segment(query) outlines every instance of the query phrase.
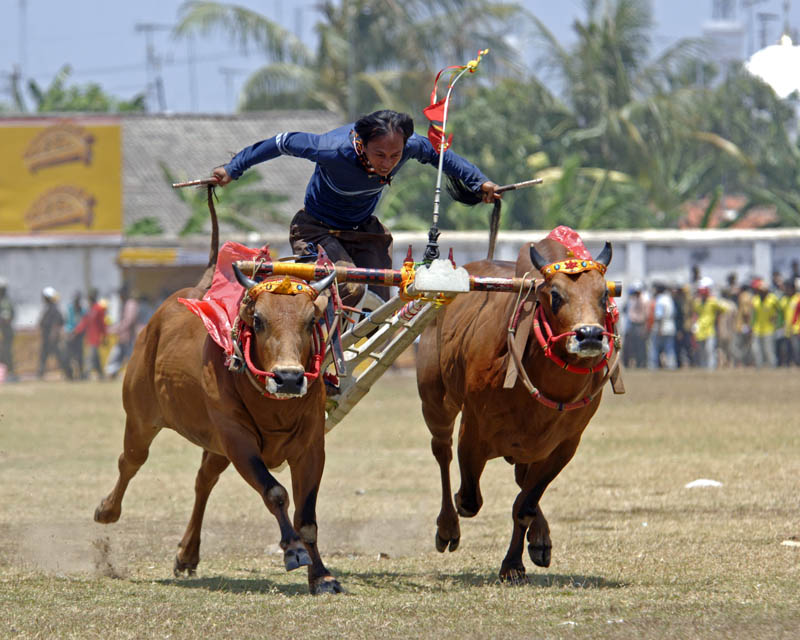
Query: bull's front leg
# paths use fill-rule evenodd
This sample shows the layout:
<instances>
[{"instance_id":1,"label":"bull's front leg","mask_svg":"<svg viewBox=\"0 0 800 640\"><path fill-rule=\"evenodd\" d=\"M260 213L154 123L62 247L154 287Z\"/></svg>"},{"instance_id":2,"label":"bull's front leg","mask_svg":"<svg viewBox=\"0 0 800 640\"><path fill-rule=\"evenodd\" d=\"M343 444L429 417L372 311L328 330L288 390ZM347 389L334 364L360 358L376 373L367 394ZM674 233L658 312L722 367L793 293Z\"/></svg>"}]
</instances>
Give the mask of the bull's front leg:
<instances>
[{"instance_id":1,"label":"bull's front leg","mask_svg":"<svg viewBox=\"0 0 800 640\"><path fill-rule=\"evenodd\" d=\"M313 442L300 459L289 461L291 473L295 505L294 526L311 557L311 563L308 567L309 592L313 595L328 593L342 593L343 589L338 581L323 564L317 545L318 529L316 518L316 502L325 461L323 428L320 424L320 437Z\"/></svg>"},{"instance_id":2,"label":"bull's front leg","mask_svg":"<svg viewBox=\"0 0 800 640\"><path fill-rule=\"evenodd\" d=\"M240 474L261 496L267 508L277 520L281 535L280 546L283 550L286 570L291 571L300 567L312 565L312 561L300 537L291 524L288 514L289 495L287 491L272 475L262 460L259 446L255 436L241 429L238 424L229 428L223 428L225 452L228 458Z\"/></svg>"},{"instance_id":3,"label":"bull's front leg","mask_svg":"<svg viewBox=\"0 0 800 640\"><path fill-rule=\"evenodd\" d=\"M515 500L512 510L513 527L512 536L507 553L501 565L500 579L515 582L526 581L522 556L525 534L527 532L529 556L536 565L546 567L550 565L552 543L550 537L549 526L539 505L539 501L547 487L566 465L575 453L580 439L579 437L562 442L548 458L541 462L515 465L515 475L517 483L522 489Z\"/></svg>"}]
</instances>

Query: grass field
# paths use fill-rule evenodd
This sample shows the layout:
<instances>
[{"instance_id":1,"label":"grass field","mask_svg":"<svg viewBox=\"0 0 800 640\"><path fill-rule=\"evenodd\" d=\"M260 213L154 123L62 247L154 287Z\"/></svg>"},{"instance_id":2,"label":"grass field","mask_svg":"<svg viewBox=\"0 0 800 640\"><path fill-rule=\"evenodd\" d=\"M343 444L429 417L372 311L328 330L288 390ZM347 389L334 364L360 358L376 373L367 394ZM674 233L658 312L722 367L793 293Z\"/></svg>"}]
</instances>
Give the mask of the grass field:
<instances>
[{"instance_id":1,"label":"grass field","mask_svg":"<svg viewBox=\"0 0 800 640\"><path fill-rule=\"evenodd\" d=\"M800 546L782 543L800 541L800 377L796 371L626 373L627 396L606 396L575 457L546 493L541 504L551 526L553 549L550 569L535 568L525 555L531 584L519 588L502 585L495 579L511 533L510 510L515 493L512 468L501 460L490 461L483 479L484 507L475 519L461 521L462 541L456 553L438 554L434 547L435 520L440 502L438 470L430 450L412 375L392 374L384 378L353 413L327 437L328 458L319 499L318 516L322 557L349 592L343 596L309 597L304 570L285 574L276 525L257 495L229 468L209 501L197 578L173 579L171 563L189 516L200 450L169 431L158 435L148 461L128 489L120 522L105 527L91 521L95 505L113 486L123 430L119 383L25 383L0 387L0 638L406 638L795 638L800 636ZM684 485L699 478L717 479L723 487L686 489ZM288 487L287 470L277 477Z\"/></svg>"}]
</instances>

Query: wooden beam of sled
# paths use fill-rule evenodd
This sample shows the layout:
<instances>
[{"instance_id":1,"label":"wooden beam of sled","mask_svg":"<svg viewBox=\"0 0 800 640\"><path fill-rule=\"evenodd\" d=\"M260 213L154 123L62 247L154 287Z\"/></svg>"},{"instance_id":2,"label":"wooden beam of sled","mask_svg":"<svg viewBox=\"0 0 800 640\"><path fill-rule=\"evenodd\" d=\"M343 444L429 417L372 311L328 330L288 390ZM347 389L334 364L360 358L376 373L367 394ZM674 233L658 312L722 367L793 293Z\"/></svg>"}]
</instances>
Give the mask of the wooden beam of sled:
<instances>
[{"instance_id":1,"label":"wooden beam of sled","mask_svg":"<svg viewBox=\"0 0 800 640\"><path fill-rule=\"evenodd\" d=\"M263 275L288 275L311 281L322 279L329 273L328 268L309 263L273 262L238 261L237 265L242 272L252 277L256 274ZM368 285L397 286L402 285L402 271L390 269L375 269L335 265L337 279L341 282L355 282ZM499 291L518 292L521 288L530 286L532 279L488 277L469 275L470 291Z\"/></svg>"},{"instance_id":2,"label":"wooden beam of sled","mask_svg":"<svg viewBox=\"0 0 800 640\"><path fill-rule=\"evenodd\" d=\"M311 281L324 278L329 272L327 267L308 263L237 261L237 265L242 272L252 277L259 275L288 275ZM402 274L401 270L352 267L337 265L334 267L338 282L355 282L367 285L398 286L402 285ZM470 291L515 292L531 287L539 279L515 277L511 278L479 276L469 274ZM621 283L608 281L609 293L612 297L621 295Z\"/></svg>"}]
</instances>

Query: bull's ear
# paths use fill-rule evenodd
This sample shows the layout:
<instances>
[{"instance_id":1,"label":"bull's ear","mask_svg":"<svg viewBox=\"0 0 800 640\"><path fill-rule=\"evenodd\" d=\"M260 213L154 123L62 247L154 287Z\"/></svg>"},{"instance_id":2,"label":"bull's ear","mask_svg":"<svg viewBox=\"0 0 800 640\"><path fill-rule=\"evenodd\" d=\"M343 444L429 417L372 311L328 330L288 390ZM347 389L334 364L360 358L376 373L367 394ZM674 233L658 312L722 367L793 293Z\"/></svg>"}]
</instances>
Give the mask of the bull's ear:
<instances>
[{"instance_id":1,"label":"bull's ear","mask_svg":"<svg viewBox=\"0 0 800 640\"><path fill-rule=\"evenodd\" d=\"M602 264L607 267L612 259L612 246L610 242L606 242L604 248L594 261L598 263Z\"/></svg>"},{"instance_id":2,"label":"bull's ear","mask_svg":"<svg viewBox=\"0 0 800 640\"><path fill-rule=\"evenodd\" d=\"M249 303L244 303L240 304L239 311L239 316L243 322L245 322L248 326L252 327L254 322L253 318L255 309L255 305L251 302Z\"/></svg>"},{"instance_id":3,"label":"bull's ear","mask_svg":"<svg viewBox=\"0 0 800 640\"><path fill-rule=\"evenodd\" d=\"M531 244L530 249L530 256L532 264L540 271L549 263L537 250L533 244Z\"/></svg>"},{"instance_id":4,"label":"bull's ear","mask_svg":"<svg viewBox=\"0 0 800 640\"><path fill-rule=\"evenodd\" d=\"M315 313L315 317L320 318L324 315L327 306L329 302L330 296L330 292L326 290L318 296L314 302Z\"/></svg>"}]
</instances>

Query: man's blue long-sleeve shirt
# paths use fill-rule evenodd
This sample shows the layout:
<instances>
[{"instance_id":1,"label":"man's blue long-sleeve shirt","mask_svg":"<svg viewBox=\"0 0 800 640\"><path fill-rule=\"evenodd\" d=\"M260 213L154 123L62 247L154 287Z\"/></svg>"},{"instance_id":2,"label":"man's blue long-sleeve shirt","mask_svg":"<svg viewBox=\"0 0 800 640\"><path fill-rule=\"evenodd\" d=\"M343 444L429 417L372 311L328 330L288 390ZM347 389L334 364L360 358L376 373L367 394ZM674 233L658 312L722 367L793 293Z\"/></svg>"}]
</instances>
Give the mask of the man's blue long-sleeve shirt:
<instances>
[{"instance_id":1,"label":"man's blue long-sleeve shirt","mask_svg":"<svg viewBox=\"0 0 800 640\"><path fill-rule=\"evenodd\" d=\"M323 134L296 132L285 132L247 147L238 153L225 167L229 176L235 180L252 165L284 155L306 158L317 164L306 189L304 205L306 212L330 227L337 229L353 229L372 215L379 202L384 186L377 175L367 173L360 161L353 146L350 134L355 124L349 124ZM443 170L445 174L462 179L468 187L477 192L488 179L476 167L450 150L444 153ZM389 175L393 177L410 157L422 163L438 166L439 156L427 138L413 133L406 143L401 159Z\"/></svg>"}]
</instances>

